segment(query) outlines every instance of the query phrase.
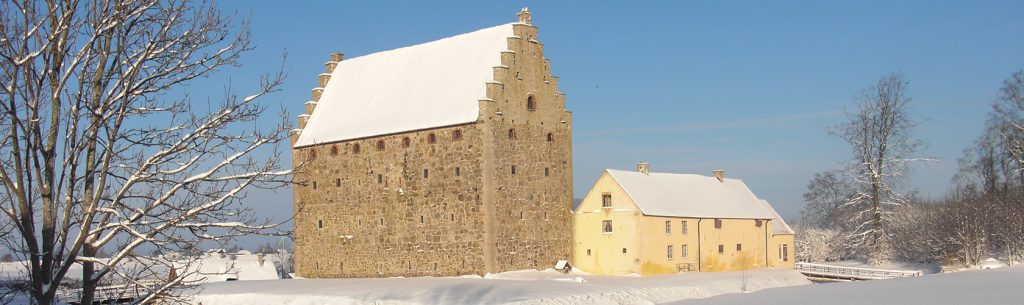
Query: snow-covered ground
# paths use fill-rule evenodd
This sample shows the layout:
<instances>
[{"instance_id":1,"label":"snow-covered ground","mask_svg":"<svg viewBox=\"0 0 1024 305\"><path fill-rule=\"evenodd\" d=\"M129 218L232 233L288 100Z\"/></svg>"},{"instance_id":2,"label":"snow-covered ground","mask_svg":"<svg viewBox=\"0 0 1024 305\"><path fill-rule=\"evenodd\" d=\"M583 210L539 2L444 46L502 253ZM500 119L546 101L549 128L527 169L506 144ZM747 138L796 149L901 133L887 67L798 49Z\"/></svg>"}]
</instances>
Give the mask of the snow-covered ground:
<instances>
[{"instance_id":1,"label":"snow-covered ground","mask_svg":"<svg viewBox=\"0 0 1024 305\"><path fill-rule=\"evenodd\" d=\"M692 273L652 277L608 276L573 274L564 275L553 270L506 272L481 278L476 276L360 279L303 279L207 283L195 301L204 305L257 304L315 305L326 304L653 304L770 288L811 284L795 270L781 269L742 272Z\"/></svg>"},{"instance_id":2,"label":"snow-covered ground","mask_svg":"<svg viewBox=\"0 0 1024 305\"><path fill-rule=\"evenodd\" d=\"M750 304L767 305L819 304L850 305L926 304L931 305L958 304L1015 305L1024 303L1024 265L987 270L974 270L940 274L932 274L919 277L857 282L833 283L807 286L770 289L752 293L723 295L701 300L693 300L675 303L681 305L715 304L720 305L746 305Z\"/></svg>"}]
</instances>

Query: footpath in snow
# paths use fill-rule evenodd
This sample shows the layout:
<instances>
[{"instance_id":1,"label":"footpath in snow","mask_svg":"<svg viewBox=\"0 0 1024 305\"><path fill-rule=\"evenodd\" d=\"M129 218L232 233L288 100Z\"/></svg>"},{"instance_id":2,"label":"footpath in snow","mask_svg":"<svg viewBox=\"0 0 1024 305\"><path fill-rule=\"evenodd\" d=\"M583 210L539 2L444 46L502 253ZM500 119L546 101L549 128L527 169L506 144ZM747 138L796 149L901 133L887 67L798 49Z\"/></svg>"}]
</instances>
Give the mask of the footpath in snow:
<instances>
[{"instance_id":1,"label":"footpath in snow","mask_svg":"<svg viewBox=\"0 0 1024 305\"><path fill-rule=\"evenodd\" d=\"M315 305L328 304L629 304L654 304L762 289L811 284L802 275L791 269L770 269L741 272L695 273L650 277L562 274L553 270L508 272L484 277L445 277L349 279L306 279L239 281L206 284L195 301L204 305L255 304Z\"/></svg>"},{"instance_id":2,"label":"footpath in snow","mask_svg":"<svg viewBox=\"0 0 1024 305\"><path fill-rule=\"evenodd\" d=\"M1019 266L987 270L975 270L950 273L925 275L921 277L855 282L834 283L806 286L769 289L752 293L723 295L701 300L692 300L673 303L679 305L700 305L705 304L728 305L747 305L752 304L767 305L820 304L847 305L861 305L865 304L878 305L917 304L940 305L982 304L991 305L1013 305L1024 304L1024 264Z\"/></svg>"}]
</instances>

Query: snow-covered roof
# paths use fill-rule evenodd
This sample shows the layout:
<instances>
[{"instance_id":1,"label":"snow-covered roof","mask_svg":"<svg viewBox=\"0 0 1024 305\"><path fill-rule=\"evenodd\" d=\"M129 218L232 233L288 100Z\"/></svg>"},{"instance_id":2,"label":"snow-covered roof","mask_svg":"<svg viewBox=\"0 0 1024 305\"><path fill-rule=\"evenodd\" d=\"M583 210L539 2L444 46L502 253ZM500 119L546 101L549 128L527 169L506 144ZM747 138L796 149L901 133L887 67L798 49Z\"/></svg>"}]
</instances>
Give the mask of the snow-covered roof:
<instances>
[{"instance_id":1,"label":"snow-covered roof","mask_svg":"<svg viewBox=\"0 0 1024 305\"><path fill-rule=\"evenodd\" d=\"M513 36L513 24L509 23L426 43L343 60L336 66L313 112L295 145L299 147L358 138L474 122L478 118L479 100L486 98L486 81L493 81L493 67L501 65L501 52L508 49L507 38Z\"/></svg>"},{"instance_id":2,"label":"snow-covered roof","mask_svg":"<svg viewBox=\"0 0 1024 305\"><path fill-rule=\"evenodd\" d=\"M618 183L644 215L657 216L714 218L772 219L773 213L766 210L760 201L740 179L725 179L721 181L714 177L690 174L656 173L643 174L639 172L607 169L607 171Z\"/></svg>"},{"instance_id":3,"label":"snow-covered roof","mask_svg":"<svg viewBox=\"0 0 1024 305\"><path fill-rule=\"evenodd\" d=\"M768 201L761 199L760 201L765 209L769 210L773 215L771 222L773 223L772 228L772 234L795 234L795 232L783 219L771 205Z\"/></svg>"}]
</instances>

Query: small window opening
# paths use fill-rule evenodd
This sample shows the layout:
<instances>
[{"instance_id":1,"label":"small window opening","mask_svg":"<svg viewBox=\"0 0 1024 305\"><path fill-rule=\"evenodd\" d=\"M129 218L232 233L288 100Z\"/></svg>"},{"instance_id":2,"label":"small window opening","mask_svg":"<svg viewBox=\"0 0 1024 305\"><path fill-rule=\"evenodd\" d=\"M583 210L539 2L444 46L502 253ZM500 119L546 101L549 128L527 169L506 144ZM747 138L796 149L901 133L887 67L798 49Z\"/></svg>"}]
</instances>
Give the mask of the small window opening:
<instances>
[{"instance_id":1,"label":"small window opening","mask_svg":"<svg viewBox=\"0 0 1024 305\"><path fill-rule=\"evenodd\" d=\"M359 144L354 144L352 148L353 153L355 154L359 154L361 149Z\"/></svg>"},{"instance_id":2,"label":"small window opening","mask_svg":"<svg viewBox=\"0 0 1024 305\"><path fill-rule=\"evenodd\" d=\"M383 227L384 223L384 218L380 218L380 225L382 225Z\"/></svg>"},{"instance_id":3,"label":"small window opening","mask_svg":"<svg viewBox=\"0 0 1024 305\"><path fill-rule=\"evenodd\" d=\"M435 144L436 142L436 135L433 133L429 133L427 139L428 137L428 144Z\"/></svg>"},{"instance_id":4,"label":"small window opening","mask_svg":"<svg viewBox=\"0 0 1024 305\"><path fill-rule=\"evenodd\" d=\"M312 182L312 187L314 190L317 189L317 182L315 181Z\"/></svg>"},{"instance_id":5,"label":"small window opening","mask_svg":"<svg viewBox=\"0 0 1024 305\"><path fill-rule=\"evenodd\" d=\"M671 232L671 221L665 221L665 232L666 234L670 234Z\"/></svg>"},{"instance_id":6,"label":"small window opening","mask_svg":"<svg viewBox=\"0 0 1024 305\"><path fill-rule=\"evenodd\" d=\"M381 174L378 174L377 179L377 183L379 184L383 182L383 178Z\"/></svg>"},{"instance_id":7,"label":"small window opening","mask_svg":"<svg viewBox=\"0 0 1024 305\"><path fill-rule=\"evenodd\" d=\"M458 141L462 139L462 130L457 129L452 132L452 140L454 141Z\"/></svg>"},{"instance_id":8,"label":"small window opening","mask_svg":"<svg viewBox=\"0 0 1024 305\"><path fill-rule=\"evenodd\" d=\"M760 228L761 226L762 228L763 223L761 219L756 219L755 222L755 226Z\"/></svg>"},{"instance_id":9,"label":"small window opening","mask_svg":"<svg viewBox=\"0 0 1024 305\"><path fill-rule=\"evenodd\" d=\"M622 252L623 254L627 254L627 248L622 248Z\"/></svg>"},{"instance_id":10,"label":"small window opening","mask_svg":"<svg viewBox=\"0 0 1024 305\"><path fill-rule=\"evenodd\" d=\"M720 219L715 219L715 220L714 224L716 229L721 229L722 227L722 220Z\"/></svg>"},{"instance_id":11,"label":"small window opening","mask_svg":"<svg viewBox=\"0 0 1024 305\"><path fill-rule=\"evenodd\" d=\"M718 253L724 253L724 245L718 245Z\"/></svg>"},{"instance_id":12,"label":"small window opening","mask_svg":"<svg viewBox=\"0 0 1024 305\"><path fill-rule=\"evenodd\" d=\"M450 214L450 217L451 221L455 221L455 219L454 214Z\"/></svg>"},{"instance_id":13,"label":"small window opening","mask_svg":"<svg viewBox=\"0 0 1024 305\"><path fill-rule=\"evenodd\" d=\"M409 147L411 145L411 141L409 137L403 137L402 140L402 147L405 148Z\"/></svg>"},{"instance_id":14,"label":"small window opening","mask_svg":"<svg viewBox=\"0 0 1024 305\"><path fill-rule=\"evenodd\" d=\"M428 169L424 169L423 172L423 176L424 178L428 178L429 176L429 171Z\"/></svg>"},{"instance_id":15,"label":"small window opening","mask_svg":"<svg viewBox=\"0 0 1024 305\"><path fill-rule=\"evenodd\" d=\"M525 219L524 216L524 212L521 211L519 217L520 215L520 220L524 220Z\"/></svg>"},{"instance_id":16,"label":"small window opening","mask_svg":"<svg viewBox=\"0 0 1024 305\"><path fill-rule=\"evenodd\" d=\"M554 140L554 138L553 133L547 133L546 140L547 138L547 142L553 142Z\"/></svg>"},{"instance_id":17,"label":"small window opening","mask_svg":"<svg viewBox=\"0 0 1024 305\"><path fill-rule=\"evenodd\" d=\"M586 250L587 256L591 256L592 252L591 253L591 249L588 249Z\"/></svg>"},{"instance_id":18,"label":"small window opening","mask_svg":"<svg viewBox=\"0 0 1024 305\"><path fill-rule=\"evenodd\" d=\"M514 175L516 174L516 167L517 166L513 165L511 167L511 174Z\"/></svg>"},{"instance_id":19,"label":"small window opening","mask_svg":"<svg viewBox=\"0 0 1024 305\"><path fill-rule=\"evenodd\" d=\"M544 170L544 174L545 176L549 176L549 168L546 167Z\"/></svg>"},{"instance_id":20,"label":"small window opening","mask_svg":"<svg viewBox=\"0 0 1024 305\"><path fill-rule=\"evenodd\" d=\"M527 110L532 112L536 110L536 102L534 97L532 96L528 96L527 101Z\"/></svg>"},{"instance_id":21,"label":"small window opening","mask_svg":"<svg viewBox=\"0 0 1024 305\"><path fill-rule=\"evenodd\" d=\"M610 208L612 205L612 199L611 194L602 194L602 207L606 208Z\"/></svg>"},{"instance_id":22,"label":"small window opening","mask_svg":"<svg viewBox=\"0 0 1024 305\"><path fill-rule=\"evenodd\" d=\"M460 167L456 167L455 170L455 176L460 176L461 174L461 172Z\"/></svg>"},{"instance_id":23,"label":"small window opening","mask_svg":"<svg viewBox=\"0 0 1024 305\"><path fill-rule=\"evenodd\" d=\"M314 149L310 149L309 152L309 159L311 160L315 160L316 158L316 150Z\"/></svg>"},{"instance_id":24,"label":"small window opening","mask_svg":"<svg viewBox=\"0 0 1024 305\"><path fill-rule=\"evenodd\" d=\"M384 151L385 149L385 142L382 140L378 140L376 144L376 149L379 151Z\"/></svg>"},{"instance_id":25,"label":"small window opening","mask_svg":"<svg viewBox=\"0 0 1024 305\"><path fill-rule=\"evenodd\" d=\"M608 234L612 233L613 228L612 227L612 221L610 220L603 220L602 223L602 233L604 233Z\"/></svg>"},{"instance_id":26,"label":"small window opening","mask_svg":"<svg viewBox=\"0 0 1024 305\"><path fill-rule=\"evenodd\" d=\"M330 155L332 156L336 156L338 153L338 149L336 145L332 145L330 151Z\"/></svg>"},{"instance_id":27,"label":"small window opening","mask_svg":"<svg viewBox=\"0 0 1024 305\"><path fill-rule=\"evenodd\" d=\"M742 244L736 244L736 251L742 251Z\"/></svg>"},{"instance_id":28,"label":"small window opening","mask_svg":"<svg viewBox=\"0 0 1024 305\"><path fill-rule=\"evenodd\" d=\"M421 215L420 218L420 222L421 224L425 223L425 219L424 216Z\"/></svg>"},{"instance_id":29,"label":"small window opening","mask_svg":"<svg viewBox=\"0 0 1024 305\"><path fill-rule=\"evenodd\" d=\"M508 138L511 139L516 139L516 133L514 129L509 129L508 132Z\"/></svg>"},{"instance_id":30,"label":"small window opening","mask_svg":"<svg viewBox=\"0 0 1024 305\"><path fill-rule=\"evenodd\" d=\"M318 228L323 228L323 222L322 220L318 220Z\"/></svg>"},{"instance_id":31,"label":"small window opening","mask_svg":"<svg viewBox=\"0 0 1024 305\"><path fill-rule=\"evenodd\" d=\"M682 221L681 224L681 233L685 235L686 234L688 234L688 222L686 221Z\"/></svg>"},{"instance_id":32,"label":"small window opening","mask_svg":"<svg viewBox=\"0 0 1024 305\"><path fill-rule=\"evenodd\" d=\"M674 246L672 245L668 245L667 248L667 259L669 259L669 260L673 259L674 253Z\"/></svg>"},{"instance_id":33,"label":"small window opening","mask_svg":"<svg viewBox=\"0 0 1024 305\"><path fill-rule=\"evenodd\" d=\"M341 187L341 180L340 178L336 178L335 185L336 183L336 187Z\"/></svg>"}]
</instances>

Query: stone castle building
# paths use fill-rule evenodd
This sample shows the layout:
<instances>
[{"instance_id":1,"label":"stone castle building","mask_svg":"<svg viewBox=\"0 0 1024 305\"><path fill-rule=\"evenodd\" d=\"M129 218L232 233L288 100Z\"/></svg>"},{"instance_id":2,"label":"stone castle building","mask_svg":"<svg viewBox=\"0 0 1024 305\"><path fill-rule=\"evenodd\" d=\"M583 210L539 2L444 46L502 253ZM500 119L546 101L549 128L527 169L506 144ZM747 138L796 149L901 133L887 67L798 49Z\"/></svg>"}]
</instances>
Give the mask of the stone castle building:
<instances>
[{"instance_id":1,"label":"stone castle building","mask_svg":"<svg viewBox=\"0 0 1024 305\"><path fill-rule=\"evenodd\" d=\"M373 277L478 274L553 266L557 260L570 259L572 203L571 113L565 109L565 95L558 91L558 78L552 75L529 10L520 11L518 21L430 42L349 59L334 53L323 72L292 137L296 181L302 183L294 188L295 217L295 268L299 277Z\"/></svg>"}]
</instances>

